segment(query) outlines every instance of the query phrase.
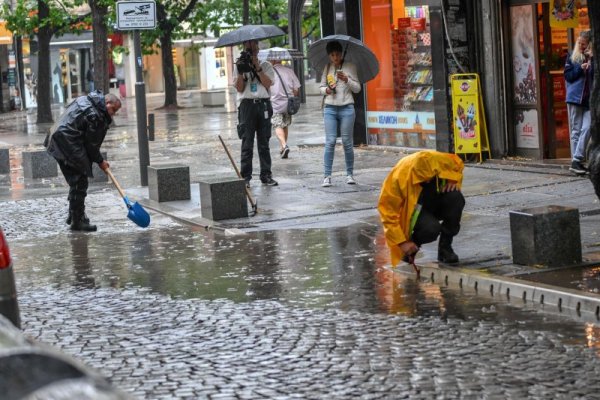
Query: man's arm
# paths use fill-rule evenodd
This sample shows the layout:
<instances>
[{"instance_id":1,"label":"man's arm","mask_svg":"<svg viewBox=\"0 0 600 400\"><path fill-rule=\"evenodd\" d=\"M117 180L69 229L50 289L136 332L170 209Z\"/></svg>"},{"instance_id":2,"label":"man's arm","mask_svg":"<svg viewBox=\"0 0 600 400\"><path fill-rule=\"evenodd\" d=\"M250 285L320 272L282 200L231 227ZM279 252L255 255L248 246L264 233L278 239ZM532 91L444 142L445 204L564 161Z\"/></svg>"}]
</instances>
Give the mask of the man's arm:
<instances>
[{"instance_id":1,"label":"man's arm","mask_svg":"<svg viewBox=\"0 0 600 400\"><path fill-rule=\"evenodd\" d=\"M237 92L241 93L244 91L246 83L246 80L243 74L239 74L239 72L234 83L234 86L237 91Z\"/></svg>"}]
</instances>

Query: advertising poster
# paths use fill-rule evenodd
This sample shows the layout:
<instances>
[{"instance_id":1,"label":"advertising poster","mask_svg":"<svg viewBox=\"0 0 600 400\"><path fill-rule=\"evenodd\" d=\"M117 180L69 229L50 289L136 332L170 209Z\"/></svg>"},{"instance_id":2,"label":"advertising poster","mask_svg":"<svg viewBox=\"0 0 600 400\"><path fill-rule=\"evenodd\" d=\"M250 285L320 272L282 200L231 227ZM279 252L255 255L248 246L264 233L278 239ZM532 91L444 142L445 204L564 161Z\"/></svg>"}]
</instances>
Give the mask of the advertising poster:
<instances>
[{"instance_id":1,"label":"advertising poster","mask_svg":"<svg viewBox=\"0 0 600 400\"><path fill-rule=\"evenodd\" d=\"M550 26L554 28L575 28L579 25L577 3L575 0L550 0Z\"/></svg>"},{"instance_id":2,"label":"advertising poster","mask_svg":"<svg viewBox=\"0 0 600 400\"><path fill-rule=\"evenodd\" d=\"M515 124L516 122L515 130L517 137L517 148L524 148L539 149L539 135L538 114L536 109L531 110L516 110L515 115L516 119Z\"/></svg>"},{"instance_id":3,"label":"advertising poster","mask_svg":"<svg viewBox=\"0 0 600 400\"><path fill-rule=\"evenodd\" d=\"M401 112L389 112L367 111L367 128L383 129L395 131L422 133L435 133L435 117L433 112L415 112L411 111Z\"/></svg>"},{"instance_id":4,"label":"advertising poster","mask_svg":"<svg viewBox=\"0 0 600 400\"><path fill-rule=\"evenodd\" d=\"M476 79L456 79L452 78L452 99L454 130L454 138L456 154L465 154L480 153L481 149L480 130L480 122L479 124L480 112L479 108L480 100L478 95L479 91Z\"/></svg>"},{"instance_id":5,"label":"advertising poster","mask_svg":"<svg viewBox=\"0 0 600 400\"><path fill-rule=\"evenodd\" d=\"M514 101L516 105L533 105L537 104L538 95L537 92L537 77L535 55L534 30L533 9L532 4L531 5L515 6L510 8L511 28L511 40L513 59Z\"/></svg>"}]
</instances>

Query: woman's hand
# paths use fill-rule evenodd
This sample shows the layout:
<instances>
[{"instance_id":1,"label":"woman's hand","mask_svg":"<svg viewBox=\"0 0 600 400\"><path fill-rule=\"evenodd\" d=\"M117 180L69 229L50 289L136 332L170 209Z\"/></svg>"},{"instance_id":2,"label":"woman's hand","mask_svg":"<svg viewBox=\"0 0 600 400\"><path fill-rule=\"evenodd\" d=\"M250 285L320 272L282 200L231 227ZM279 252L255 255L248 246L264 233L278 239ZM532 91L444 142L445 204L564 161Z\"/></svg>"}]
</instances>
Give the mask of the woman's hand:
<instances>
[{"instance_id":1,"label":"woman's hand","mask_svg":"<svg viewBox=\"0 0 600 400\"><path fill-rule=\"evenodd\" d=\"M459 191L459 188L457 182L448 180L446 183L446 185L442 188L442 192L448 192L455 191Z\"/></svg>"},{"instance_id":2,"label":"woman's hand","mask_svg":"<svg viewBox=\"0 0 600 400\"><path fill-rule=\"evenodd\" d=\"M338 71L337 72L337 76L338 80L341 80L346 83L348 82L348 76L343 72L345 71L340 70Z\"/></svg>"},{"instance_id":3,"label":"woman's hand","mask_svg":"<svg viewBox=\"0 0 600 400\"><path fill-rule=\"evenodd\" d=\"M103 160L99 165L100 169L104 171L105 171L110 167L109 163L105 160Z\"/></svg>"},{"instance_id":4,"label":"woman's hand","mask_svg":"<svg viewBox=\"0 0 600 400\"><path fill-rule=\"evenodd\" d=\"M399 244L400 250L406 255L411 256L415 254L419 251L419 248L414 242L410 241L406 241L404 242Z\"/></svg>"}]
</instances>

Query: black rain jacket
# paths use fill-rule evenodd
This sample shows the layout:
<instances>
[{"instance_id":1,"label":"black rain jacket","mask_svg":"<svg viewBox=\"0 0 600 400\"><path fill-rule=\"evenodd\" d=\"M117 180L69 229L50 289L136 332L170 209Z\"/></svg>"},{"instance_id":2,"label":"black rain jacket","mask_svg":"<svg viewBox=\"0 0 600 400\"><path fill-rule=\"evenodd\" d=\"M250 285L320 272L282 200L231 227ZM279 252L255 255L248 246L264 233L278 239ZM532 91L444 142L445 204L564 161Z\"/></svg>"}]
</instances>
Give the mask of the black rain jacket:
<instances>
[{"instance_id":1,"label":"black rain jacket","mask_svg":"<svg viewBox=\"0 0 600 400\"><path fill-rule=\"evenodd\" d=\"M49 153L57 160L62 161L89 177L93 176L92 171L92 162L101 163L103 159L100 149L112 120L106 108L104 94L100 91L93 91L87 95L76 98L67 108L46 138L44 145Z\"/></svg>"}]
</instances>

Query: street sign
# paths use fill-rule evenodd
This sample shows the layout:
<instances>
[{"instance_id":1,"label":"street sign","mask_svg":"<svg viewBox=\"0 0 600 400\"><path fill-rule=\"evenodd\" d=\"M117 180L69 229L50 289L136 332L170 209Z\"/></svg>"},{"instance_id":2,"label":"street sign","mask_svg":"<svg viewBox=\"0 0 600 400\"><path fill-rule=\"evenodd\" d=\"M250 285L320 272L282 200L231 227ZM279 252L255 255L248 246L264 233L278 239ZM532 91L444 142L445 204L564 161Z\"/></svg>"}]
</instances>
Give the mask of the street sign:
<instances>
[{"instance_id":1,"label":"street sign","mask_svg":"<svg viewBox=\"0 0 600 400\"><path fill-rule=\"evenodd\" d=\"M156 28L156 6L154 1L117 1L117 30L124 30L152 29Z\"/></svg>"}]
</instances>

